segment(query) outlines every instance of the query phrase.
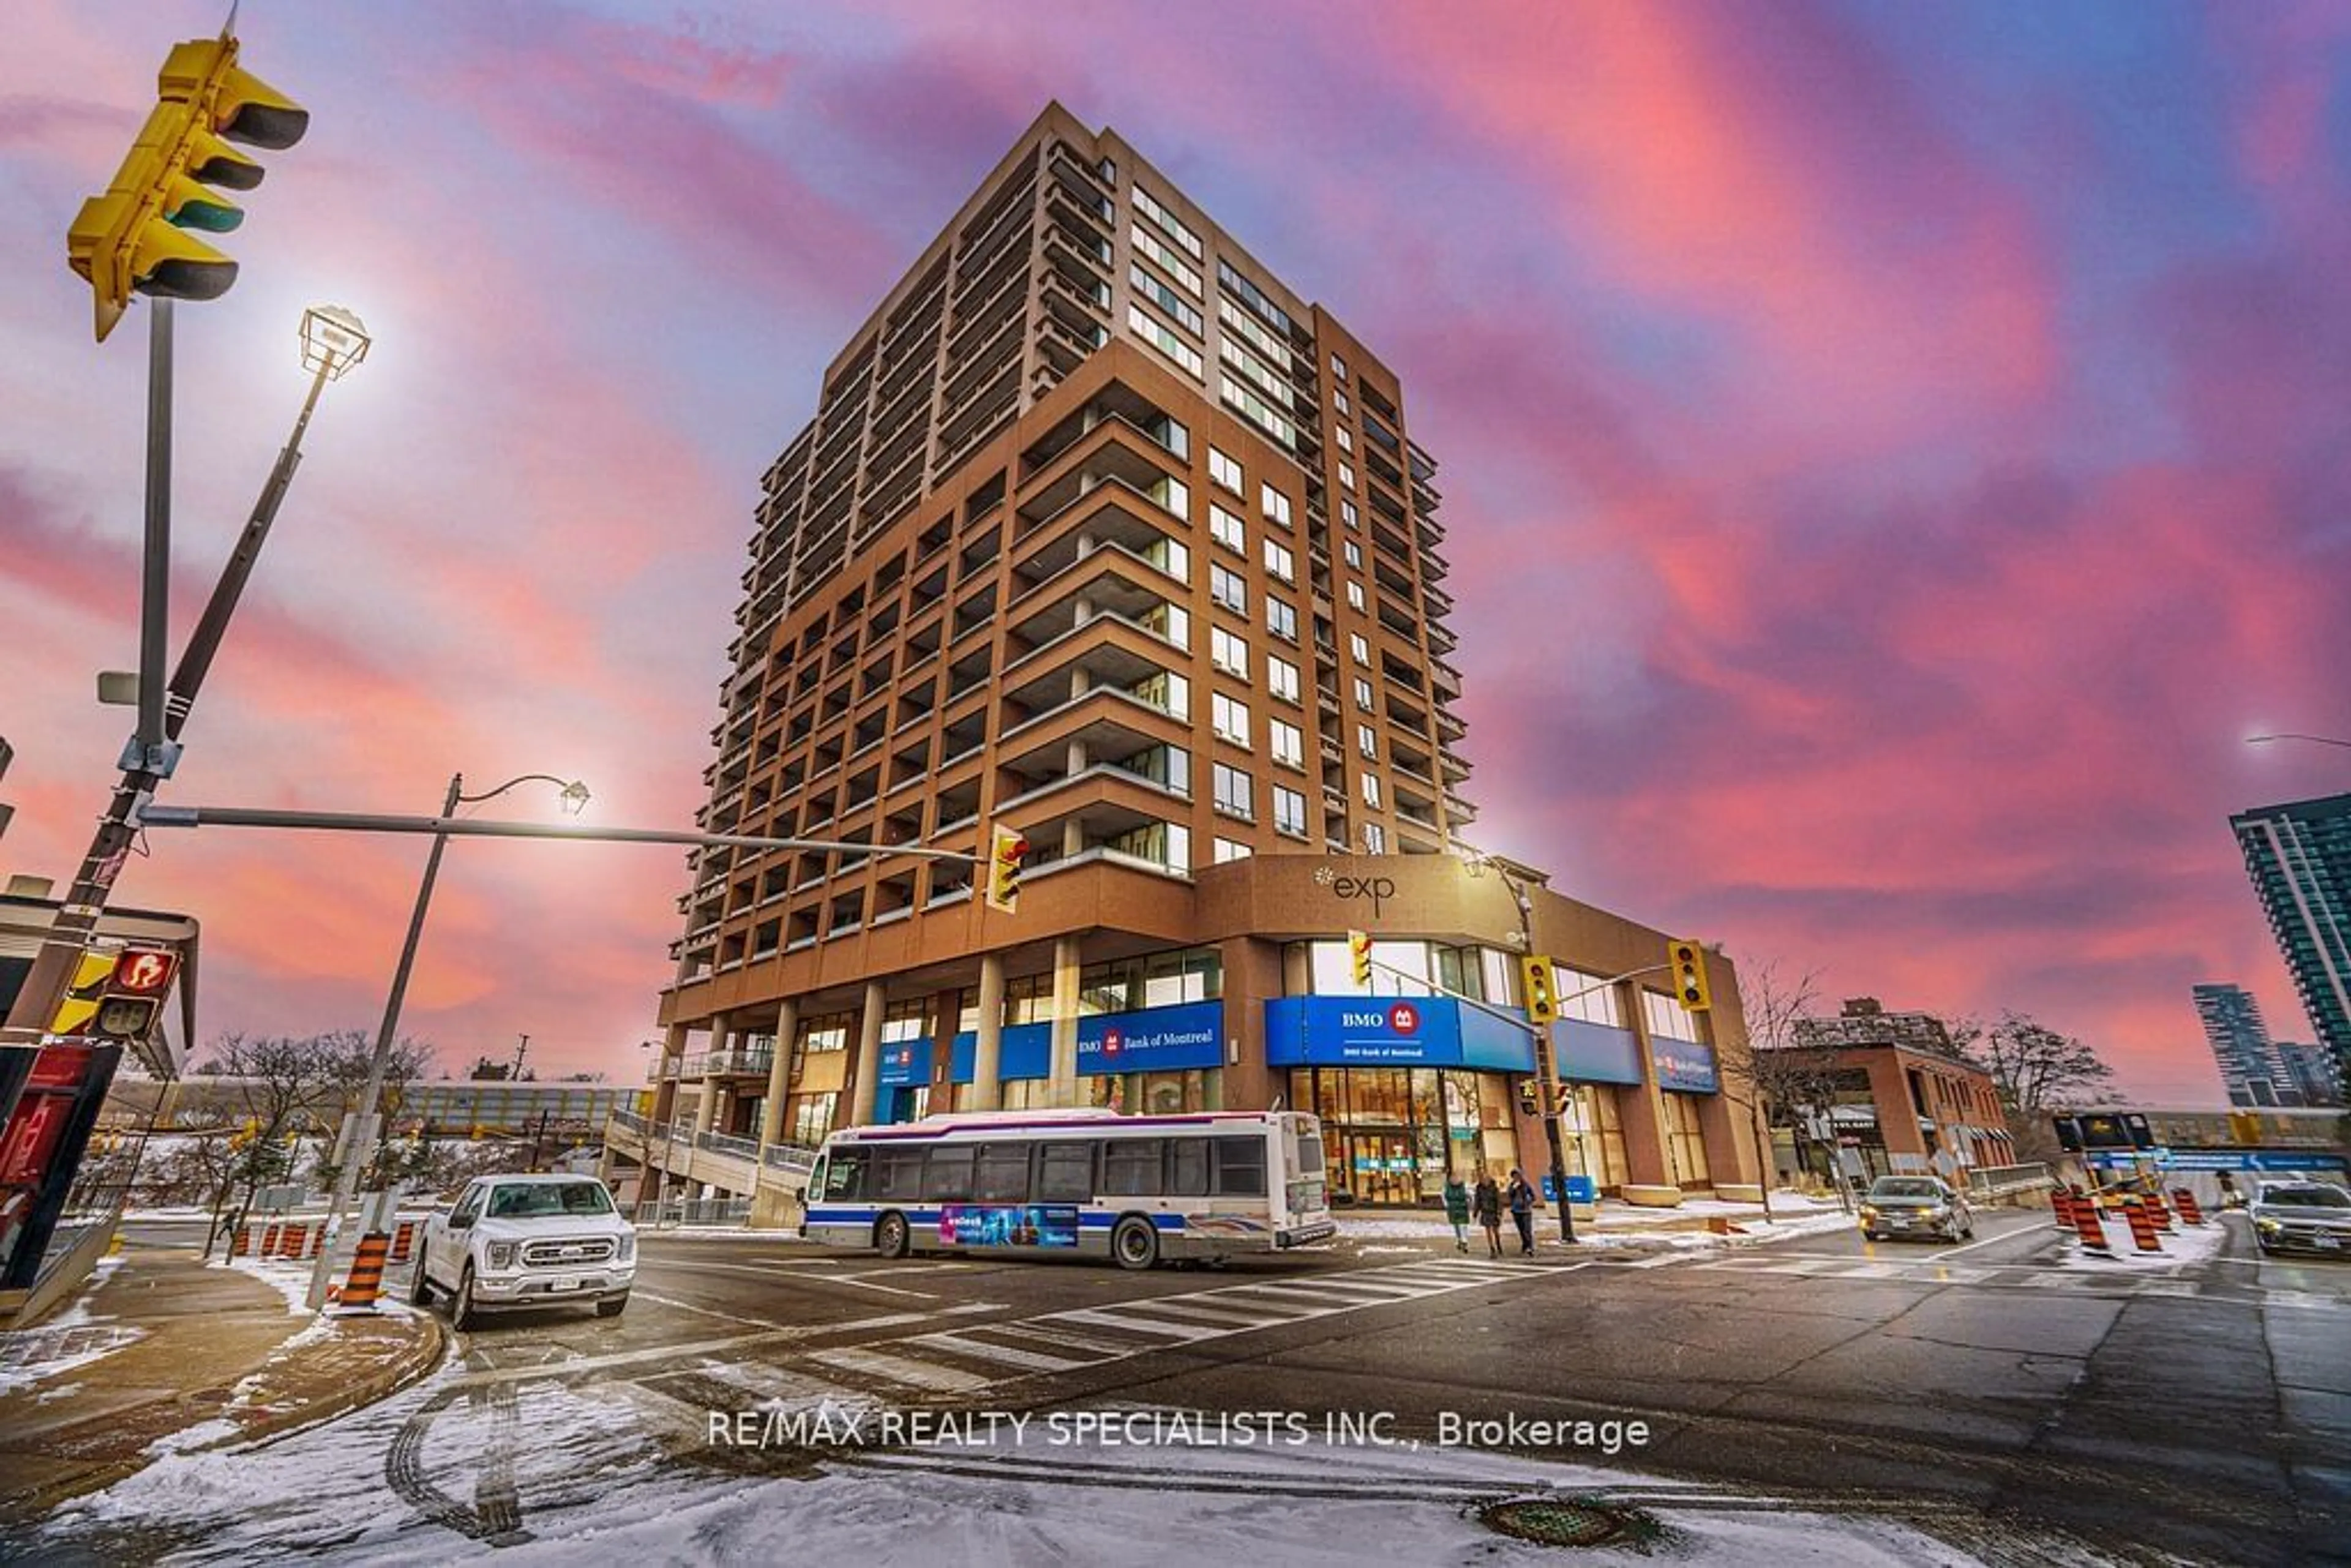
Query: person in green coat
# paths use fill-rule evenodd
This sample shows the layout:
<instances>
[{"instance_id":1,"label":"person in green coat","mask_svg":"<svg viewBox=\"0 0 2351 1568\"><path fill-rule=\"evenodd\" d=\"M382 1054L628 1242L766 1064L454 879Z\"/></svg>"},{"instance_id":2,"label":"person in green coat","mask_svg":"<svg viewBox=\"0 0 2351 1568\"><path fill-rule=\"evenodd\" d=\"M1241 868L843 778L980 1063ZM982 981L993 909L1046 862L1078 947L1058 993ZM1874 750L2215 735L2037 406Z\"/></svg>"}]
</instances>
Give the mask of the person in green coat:
<instances>
[{"instance_id":1,"label":"person in green coat","mask_svg":"<svg viewBox=\"0 0 2351 1568\"><path fill-rule=\"evenodd\" d=\"M1458 1251L1467 1253L1468 1249L1467 1232L1469 1217L1469 1196L1467 1188L1458 1176L1448 1176L1443 1186L1442 1200L1446 1215L1455 1232Z\"/></svg>"}]
</instances>

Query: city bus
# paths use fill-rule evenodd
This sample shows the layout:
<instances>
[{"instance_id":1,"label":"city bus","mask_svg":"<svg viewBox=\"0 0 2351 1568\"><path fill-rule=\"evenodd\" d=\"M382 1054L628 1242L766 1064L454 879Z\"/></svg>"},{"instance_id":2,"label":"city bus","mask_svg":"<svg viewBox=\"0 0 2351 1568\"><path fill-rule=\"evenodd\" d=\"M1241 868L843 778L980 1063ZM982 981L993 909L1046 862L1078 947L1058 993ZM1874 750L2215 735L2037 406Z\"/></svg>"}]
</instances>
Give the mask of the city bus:
<instances>
[{"instance_id":1,"label":"city bus","mask_svg":"<svg viewBox=\"0 0 2351 1568\"><path fill-rule=\"evenodd\" d=\"M1217 1260L1234 1253L1271 1251L1321 1241L1335 1232L1327 1207L1322 1133L1315 1115L1291 1112L1129 1115L1110 1109L948 1113L907 1124L855 1127L828 1136L804 1194L803 1238L829 1245L872 1249L895 1259L914 1250L983 1251L997 1255L1108 1257L1128 1270L1148 1270L1163 1260Z\"/></svg>"}]
</instances>

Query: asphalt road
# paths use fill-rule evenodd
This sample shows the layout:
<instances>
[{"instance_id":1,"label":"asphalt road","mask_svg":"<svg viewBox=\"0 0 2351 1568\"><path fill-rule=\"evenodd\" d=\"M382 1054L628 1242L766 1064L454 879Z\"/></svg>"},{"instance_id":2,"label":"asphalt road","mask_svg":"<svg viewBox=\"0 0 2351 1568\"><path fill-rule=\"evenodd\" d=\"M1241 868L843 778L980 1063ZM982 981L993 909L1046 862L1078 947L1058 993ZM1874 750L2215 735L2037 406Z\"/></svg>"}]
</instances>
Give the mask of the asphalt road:
<instances>
[{"instance_id":1,"label":"asphalt road","mask_svg":"<svg viewBox=\"0 0 2351 1568\"><path fill-rule=\"evenodd\" d=\"M225 1554L252 1545L332 1548L359 1499L407 1511L402 1551L563 1537L616 1489L707 1486L714 1476L804 1476L844 1455L833 1439L745 1447L732 1436L768 1409L1030 1414L1174 1410L1296 1419L1337 1444L1405 1449L1451 1443L1621 1473L1628 1493L1671 1477L1681 1506L1763 1497L1817 1514L1897 1518L1985 1561L2038 1561L2073 1543L2127 1560L2158 1553L2228 1563L2310 1563L2351 1550L2351 1262L2261 1260L2241 1222L2172 1245L2184 1257L2084 1266L2045 1216L1997 1212L1970 1245L1869 1244L1847 1231L1756 1248L1676 1254L1549 1246L1536 1261L1457 1257L1449 1244L1370 1238L1302 1254L1133 1275L1102 1265L919 1258L898 1262L776 1240L646 1238L632 1304L612 1321L569 1310L507 1314L459 1339L456 1362L430 1385L288 1445L285 1475L313 1478L332 1453L352 1489L271 1512L266 1468L254 1472L259 1492L145 1539L116 1515L102 1538L63 1532L57 1544L136 1550L200 1531Z\"/></svg>"}]
</instances>

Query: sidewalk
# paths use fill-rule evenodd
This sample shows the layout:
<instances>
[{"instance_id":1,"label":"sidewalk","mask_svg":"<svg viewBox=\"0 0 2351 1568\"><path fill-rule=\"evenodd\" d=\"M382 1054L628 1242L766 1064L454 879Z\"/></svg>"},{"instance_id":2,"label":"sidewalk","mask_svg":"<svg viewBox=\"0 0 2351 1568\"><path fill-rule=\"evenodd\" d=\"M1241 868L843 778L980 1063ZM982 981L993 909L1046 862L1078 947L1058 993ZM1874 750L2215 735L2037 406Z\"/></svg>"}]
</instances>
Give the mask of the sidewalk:
<instances>
[{"instance_id":1,"label":"sidewalk","mask_svg":"<svg viewBox=\"0 0 2351 1568\"><path fill-rule=\"evenodd\" d=\"M1853 1228L1856 1221L1832 1198L1814 1199L1784 1189L1771 1194L1771 1217L1768 1221L1761 1205L1727 1202L1710 1197L1692 1197L1671 1208L1636 1207L1604 1198L1593 1218L1576 1219L1577 1247L1650 1253L1764 1243ZM1452 1246L1453 1228L1436 1211L1340 1209L1333 1213L1340 1240L1360 1244L1389 1241ZM1555 1209L1544 1207L1534 1216L1537 1244L1541 1250L1565 1249ZM1506 1249L1514 1253L1518 1243L1508 1215L1502 1227ZM1482 1235L1474 1224L1468 1228L1473 1249L1482 1249Z\"/></svg>"},{"instance_id":2,"label":"sidewalk","mask_svg":"<svg viewBox=\"0 0 2351 1568\"><path fill-rule=\"evenodd\" d=\"M388 1301L380 1313L314 1318L298 1309L308 1265L204 1265L189 1249L132 1248L108 1260L81 1299L42 1326L0 1335L0 1524L29 1523L68 1498L106 1486L171 1450L228 1446L319 1421L387 1396L431 1369L442 1354L445 1338L437 1320Z\"/></svg>"}]
</instances>

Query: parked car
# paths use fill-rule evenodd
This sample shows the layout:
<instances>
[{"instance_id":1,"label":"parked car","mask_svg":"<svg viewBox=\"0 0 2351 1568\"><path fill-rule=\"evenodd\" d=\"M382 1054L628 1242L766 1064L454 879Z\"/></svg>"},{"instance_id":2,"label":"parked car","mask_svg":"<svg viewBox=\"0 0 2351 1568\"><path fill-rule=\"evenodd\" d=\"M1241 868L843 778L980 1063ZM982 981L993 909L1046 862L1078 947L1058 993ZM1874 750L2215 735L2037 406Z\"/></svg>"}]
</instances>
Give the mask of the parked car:
<instances>
[{"instance_id":1,"label":"parked car","mask_svg":"<svg viewBox=\"0 0 2351 1568\"><path fill-rule=\"evenodd\" d=\"M436 1290L449 1293L452 1325L460 1329L474 1327L484 1309L592 1302L599 1317L613 1317L624 1311L634 1275L636 1236L602 1184L595 1178L564 1175L513 1175L479 1177L467 1184L450 1208L428 1218L410 1300L424 1306Z\"/></svg>"},{"instance_id":2,"label":"parked car","mask_svg":"<svg viewBox=\"0 0 2351 1568\"><path fill-rule=\"evenodd\" d=\"M1861 1227L1867 1239L1874 1241L1897 1236L1926 1236L1957 1242L1973 1236L1972 1214L1965 1197L1939 1177L1913 1176L1886 1176L1878 1177L1865 1194L1859 1210Z\"/></svg>"},{"instance_id":3,"label":"parked car","mask_svg":"<svg viewBox=\"0 0 2351 1568\"><path fill-rule=\"evenodd\" d=\"M2351 1192L2337 1185L2310 1180L2274 1180L2264 1183L2250 1207L2257 1243L2265 1254L2292 1249L2351 1256Z\"/></svg>"}]
</instances>

